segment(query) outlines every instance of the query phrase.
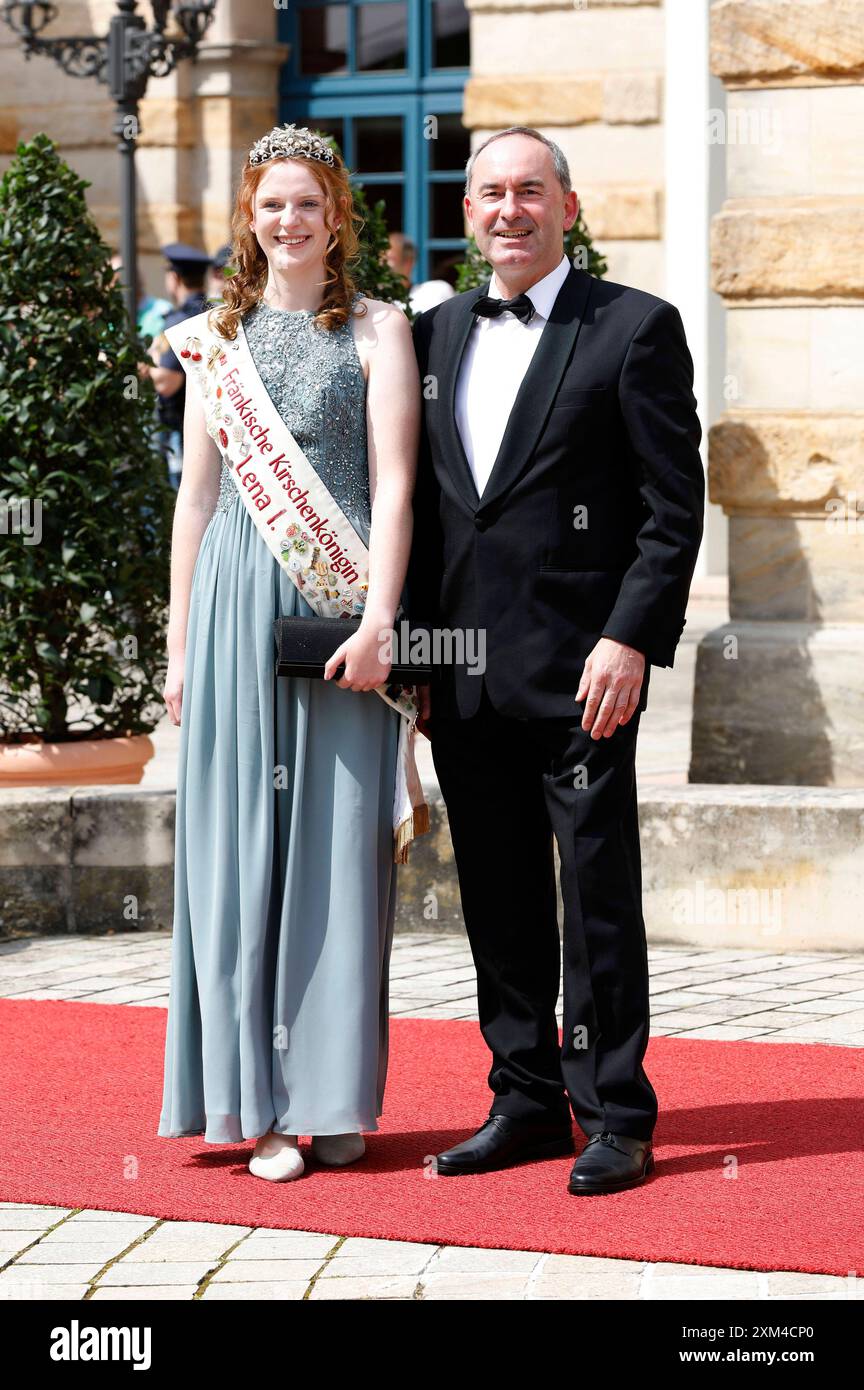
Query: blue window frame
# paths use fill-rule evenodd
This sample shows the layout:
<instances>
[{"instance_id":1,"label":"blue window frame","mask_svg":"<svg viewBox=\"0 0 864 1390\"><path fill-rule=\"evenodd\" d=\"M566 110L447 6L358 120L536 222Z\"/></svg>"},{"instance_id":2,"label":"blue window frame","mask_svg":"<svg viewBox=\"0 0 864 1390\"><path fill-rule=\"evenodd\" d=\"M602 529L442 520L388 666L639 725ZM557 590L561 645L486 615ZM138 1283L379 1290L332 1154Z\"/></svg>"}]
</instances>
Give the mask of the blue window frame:
<instances>
[{"instance_id":1,"label":"blue window frame","mask_svg":"<svg viewBox=\"0 0 864 1390\"><path fill-rule=\"evenodd\" d=\"M451 278L447 268L462 255L466 244L462 207L465 163L470 152L470 137L461 120L465 80L469 77L468 13L462 0L296 0L279 13L279 38L292 46L280 79L280 120L304 123L336 137L354 179L362 183L371 201L384 198L389 231L402 230L418 246L413 278L415 283L431 278Z\"/></svg>"}]
</instances>

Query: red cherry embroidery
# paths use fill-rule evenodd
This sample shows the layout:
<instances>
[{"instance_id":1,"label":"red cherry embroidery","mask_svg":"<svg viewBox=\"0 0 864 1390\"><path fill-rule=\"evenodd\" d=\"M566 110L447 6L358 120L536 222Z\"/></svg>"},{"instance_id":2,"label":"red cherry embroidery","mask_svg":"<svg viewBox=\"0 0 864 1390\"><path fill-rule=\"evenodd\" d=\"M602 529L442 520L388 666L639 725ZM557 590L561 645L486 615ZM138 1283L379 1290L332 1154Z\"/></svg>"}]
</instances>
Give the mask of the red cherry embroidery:
<instances>
[{"instance_id":1,"label":"red cherry embroidery","mask_svg":"<svg viewBox=\"0 0 864 1390\"><path fill-rule=\"evenodd\" d=\"M193 361L198 361L202 360L202 354L199 352L195 352L191 354L191 356Z\"/></svg>"},{"instance_id":2,"label":"red cherry embroidery","mask_svg":"<svg viewBox=\"0 0 864 1390\"><path fill-rule=\"evenodd\" d=\"M182 349L180 355L184 359L190 358L191 354L189 349Z\"/></svg>"}]
</instances>

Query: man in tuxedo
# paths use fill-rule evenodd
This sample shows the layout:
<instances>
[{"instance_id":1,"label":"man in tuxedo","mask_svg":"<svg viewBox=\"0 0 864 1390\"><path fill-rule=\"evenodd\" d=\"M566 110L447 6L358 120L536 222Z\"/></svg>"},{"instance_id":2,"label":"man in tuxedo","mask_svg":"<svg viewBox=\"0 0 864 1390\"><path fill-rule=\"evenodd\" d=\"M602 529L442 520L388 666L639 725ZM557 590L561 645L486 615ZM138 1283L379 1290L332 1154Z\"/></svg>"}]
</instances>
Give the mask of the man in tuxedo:
<instances>
[{"instance_id":1,"label":"man in tuxedo","mask_svg":"<svg viewBox=\"0 0 864 1390\"><path fill-rule=\"evenodd\" d=\"M672 666L702 533L705 490L691 360L678 310L658 297L577 270L562 253L563 235L578 216L578 202L561 149L533 129L514 127L487 138L467 163L464 207L478 246L494 272L487 283L425 311L413 325L424 406L407 595L409 614L455 633L485 633L485 672L453 661L436 674L420 710L449 817L466 927L477 972L479 1026L492 1055L490 1115L473 1136L435 1157L439 1176L481 1172L540 1157L574 1154L571 1112L589 1140L570 1171L568 1191L590 1196L641 1184L652 1170L657 1097L642 1065L649 1034L649 996L635 776L635 744L651 665ZM556 1023L560 959L552 835L559 848L563 905L563 1044Z\"/></svg>"}]
</instances>

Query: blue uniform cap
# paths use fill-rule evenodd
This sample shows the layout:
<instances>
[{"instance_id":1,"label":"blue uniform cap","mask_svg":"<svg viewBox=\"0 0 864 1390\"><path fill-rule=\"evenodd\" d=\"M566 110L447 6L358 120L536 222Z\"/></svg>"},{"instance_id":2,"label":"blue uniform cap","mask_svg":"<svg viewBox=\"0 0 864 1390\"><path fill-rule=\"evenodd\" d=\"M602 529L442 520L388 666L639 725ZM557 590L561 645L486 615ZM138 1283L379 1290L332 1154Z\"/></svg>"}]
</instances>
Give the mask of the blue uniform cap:
<instances>
[{"instance_id":1,"label":"blue uniform cap","mask_svg":"<svg viewBox=\"0 0 864 1390\"><path fill-rule=\"evenodd\" d=\"M213 258L205 252L189 244L179 243L171 243L162 247L162 252L170 266L178 275L202 273L213 262Z\"/></svg>"}]
</instances>

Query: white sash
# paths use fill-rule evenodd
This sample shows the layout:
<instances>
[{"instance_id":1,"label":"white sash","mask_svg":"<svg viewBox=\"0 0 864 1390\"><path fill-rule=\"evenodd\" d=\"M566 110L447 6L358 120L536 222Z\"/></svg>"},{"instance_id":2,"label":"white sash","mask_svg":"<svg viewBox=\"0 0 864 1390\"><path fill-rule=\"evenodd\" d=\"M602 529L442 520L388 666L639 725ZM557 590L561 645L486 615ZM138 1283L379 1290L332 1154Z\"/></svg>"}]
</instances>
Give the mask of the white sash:
<instances>
[{"instance_id":1,"label":"white sash","mask_svg":"<svg viewBox=\"0 0 864 1390\"><path fill-rule=\"evenodd\" d=\"M207 310L163 331L188 375L196 380L202 396L207 430L234 475L238 493L266 545L315 613L322 617L360 616L364 611L368 589L369 555L365 544L326 487L276 409L255 367L241 322L233 342L209 328ZM407 863L409 843L429 828L429 813L417 770L414 745L418 707L415 688L394 683L376 688L376 693L401 714L394 803L394 861Z\"/></svg>"}]
</instances>

